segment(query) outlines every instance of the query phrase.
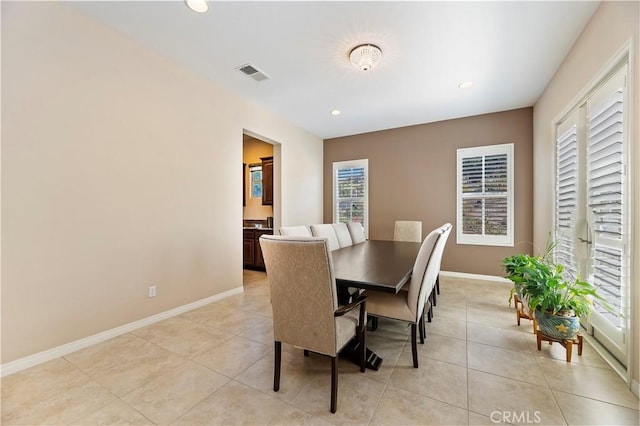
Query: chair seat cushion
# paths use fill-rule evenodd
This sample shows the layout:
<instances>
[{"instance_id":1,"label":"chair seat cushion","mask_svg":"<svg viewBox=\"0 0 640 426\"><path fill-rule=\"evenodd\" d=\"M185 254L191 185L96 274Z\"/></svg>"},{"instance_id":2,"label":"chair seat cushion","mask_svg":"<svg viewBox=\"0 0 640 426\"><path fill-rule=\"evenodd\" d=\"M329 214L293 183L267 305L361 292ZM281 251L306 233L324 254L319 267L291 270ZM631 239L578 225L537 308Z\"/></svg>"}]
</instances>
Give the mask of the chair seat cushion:
<instances>
[{"instance_id":1,"label":"chair seat cushion","mask_svg":"<svg viewBox=\"0 0 640 426\"><path fill-rule=\"evenodd\" d=\"M397 294L385 293L368 290L363 294L367 297L367 312L372 315L396 319L413 323L415 320L415 313L410 312L407 302L408 292L400 292Z\"/></svg>"},{"instance_id":2,"label":"chair seat cushion","mask_svg":"<svg viewBox=\"0 0 640 426\"><path fill-rule=\"evenodd\" d=\"M359 309L355 309L349 312L342 316L336 318L336 345L338 353L356 334L356 331L358 323L358 319Z\"/></svg>"}]
</instances>

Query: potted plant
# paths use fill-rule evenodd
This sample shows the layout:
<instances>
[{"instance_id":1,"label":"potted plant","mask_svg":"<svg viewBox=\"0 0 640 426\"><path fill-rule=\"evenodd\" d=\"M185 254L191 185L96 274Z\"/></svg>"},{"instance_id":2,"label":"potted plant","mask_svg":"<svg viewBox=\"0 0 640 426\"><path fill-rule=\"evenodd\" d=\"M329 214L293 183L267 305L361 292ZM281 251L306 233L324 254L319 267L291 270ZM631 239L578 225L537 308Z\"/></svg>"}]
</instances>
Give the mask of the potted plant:
<instances>
[{"instance_id":1,"label":"potted plant","mask_svg":"<svg viewBox=\"0 0 640 426\"><path fill-rule=\"evenodd\" d=\"M516 254L503 259L503 266L507 274L506 278L510 279L515 285L511 290L509 298L509 304L513 297L517 296L520 301L527 299L526 289L529 282L538 283L544 283L552 274L551 269L545 261L543 257L538 257L526 254Z\"/></svg>"},{"instance_id":2,"label":"potted plant","mask_svg":"<svg viewBox=\"0 0 640 426\"><path fill-rule=\"evenodd\" d=\"M518 254L507 257L502 260L503 266L507 274L506 278L510 279L514 284L514 288L512 288L509 299L509 304L515 293L521 300L526 297L523 291L523 286L527 281L544 282L552 275L551 269L553 254L556 244L549 239L546 245L544 252L538 256L534 256L526 254Z\"/></svg>"},{"instance_id":3,"label":"potted plant","mask_svg":"<svg viewBox=\"0 0 640 426\"><path fill-rule=\"evenodd\" d=\"M563 274L564 269L563 265L556 265L551 276L544 283L528 282L527 287L528 302L531 309L535 309L535 317L539 327L543 334L552 338L561 340L574 338L580 329L580 317L587 317L591 312L594 297L604 301L596 292L595 287L590 283L577 278L565 278Z\"/></svg>"},{"instance_id":4,"label":"potted plant","mask_svg":"<svg viewBox=\"0 0 640 426\"><path fill-rule=\"evenodd\" d=\"M552 260L553 244L549 244L544 255L538 257L523 254L507 257L502 262L507 273L507 277L515 283L510 299L515 292L521 299L535 314L538 325L543 334L558 340L573 339L578 332L580 324L580 317L587 317L591 312L594 298L600 301L606 309L613 311L611 306L597 292L595 286L579 277L574 277L560 264L555 264Z\"/></svg>"}]
</instances>

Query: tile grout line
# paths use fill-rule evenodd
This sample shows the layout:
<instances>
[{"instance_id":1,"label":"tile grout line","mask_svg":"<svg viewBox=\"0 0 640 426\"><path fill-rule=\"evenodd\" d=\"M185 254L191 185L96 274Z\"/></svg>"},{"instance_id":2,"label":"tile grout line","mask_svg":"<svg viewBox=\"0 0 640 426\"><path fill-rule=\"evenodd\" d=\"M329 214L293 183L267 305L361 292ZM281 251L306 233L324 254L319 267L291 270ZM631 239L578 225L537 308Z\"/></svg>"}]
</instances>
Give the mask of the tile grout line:
<instances>
[{"instance_id":1,"label":"tile grout line","mask_svg":"<svg viewBox=\"0 0 640 426\"><path fill-rule=\"evenodd\" d=\"M70 360L63 356L62 359L71 365L82 374L88 378L92 382L96 384L102 388L108 393L112 395L115 399L95 408L92 413L98 412L102 410L109 405L116 401L119 401L127 406L153 424L157 424L142 413L119 396L114 393L108 388L78 366ZM78 418L68 423L71 425L75 425L84 418Z\"/></svg>"}]
</instances>

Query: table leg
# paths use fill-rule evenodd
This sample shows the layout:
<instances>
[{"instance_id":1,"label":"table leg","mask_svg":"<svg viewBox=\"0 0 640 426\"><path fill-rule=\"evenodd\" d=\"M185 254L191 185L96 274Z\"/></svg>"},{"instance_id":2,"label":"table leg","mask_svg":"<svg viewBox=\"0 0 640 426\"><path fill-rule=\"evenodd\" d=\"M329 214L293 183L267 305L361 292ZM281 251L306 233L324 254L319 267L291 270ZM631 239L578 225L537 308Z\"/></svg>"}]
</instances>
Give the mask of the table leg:
<instances>
[{"instance_id":1,"label":"table leg","mask_svg":"<svg viewBox=\"0 0 640 426\"><path fill-rule=\"evenodd\" d=\"M350 360L357 365L360 365L360 358L359 347L360 343L356 336L344 347L340 353L340 357L346 359ZM366 368L377 371L380 367L382 363L383 359L376 354L368 348L366 350L365 360Z\"/></svg>"}]
</instances>

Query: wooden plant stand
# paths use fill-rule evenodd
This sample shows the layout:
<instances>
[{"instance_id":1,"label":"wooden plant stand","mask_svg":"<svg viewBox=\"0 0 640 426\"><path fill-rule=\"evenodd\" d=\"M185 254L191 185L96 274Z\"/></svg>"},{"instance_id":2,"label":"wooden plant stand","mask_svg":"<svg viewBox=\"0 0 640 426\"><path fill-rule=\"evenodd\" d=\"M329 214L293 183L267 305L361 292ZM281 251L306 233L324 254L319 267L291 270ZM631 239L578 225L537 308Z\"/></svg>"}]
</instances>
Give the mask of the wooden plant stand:
<instances>
[{"instance_id":1,"label":"wooden plant stand","mask_svg":"<svg viewBox=\"0 0 640 426\"><path fill-rule=\"evenodd\" d=\"M583 336L579 333L574 339L558 339L550 337L544 334L539 330L537 330L537 347L540 352L541 346L542 341L548 341L550 346L554 342L560 343L566 350L566 362L571 362L573 344L578 344L578 355L581 356L583 347Z\"/></svg>"},{"instance_id":2,"label":"wooden plant stand","mask_svg":"<svg viewBox=\"0 0 640 426\"><path fill-rule=\"evenodd\" d=\"M536 334L537 332L537 322L534 316L534 313L532 312L527 313L525 310L525 306L519 298L517 294L514 294L514 302L516 313L517 325L520 326L520 321L522 318L534 321L533 322L533 333Z\"/></svg>"}]
</instances>

